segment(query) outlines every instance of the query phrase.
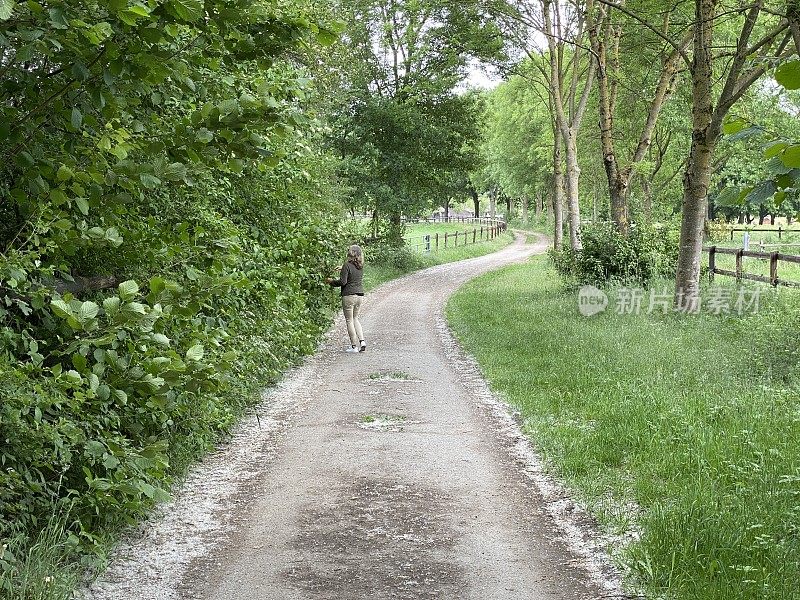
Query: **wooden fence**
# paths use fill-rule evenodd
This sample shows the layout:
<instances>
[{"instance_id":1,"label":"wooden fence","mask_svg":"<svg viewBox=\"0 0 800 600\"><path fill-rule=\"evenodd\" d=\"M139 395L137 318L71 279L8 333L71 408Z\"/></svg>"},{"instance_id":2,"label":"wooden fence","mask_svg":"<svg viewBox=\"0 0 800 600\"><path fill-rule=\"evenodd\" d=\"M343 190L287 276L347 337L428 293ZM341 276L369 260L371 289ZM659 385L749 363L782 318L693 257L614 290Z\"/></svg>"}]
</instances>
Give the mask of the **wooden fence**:
<instances>
[{"instance_id":1,"label":"wooden fence","mask_svg":"<svg viewBox=\"0 0 800 600\"><path fill-rule=\"evenodd\" d=\"M404 224L417 224L426 223L430 224L439 223L475 224L490 227L500 223L506 223L501 219L482 218L468 217L435 217L415 219L403 219Z\"/></svg>"},{"instance_id":2,"label":"wooden fence","mask_svg":"<svg viewBox=\"0 0 800 600\"><path fill-rule=\"evenodd\" d=\"M429 234L422 236L417 236L411 239L416 241L407 240L405 244L409 247L422 252L427 252L436 251L450 247L457 247L492 240L507 230L507 224L502 221L494 221L492 225L487 227L483 226L470 230Z\"/></svg>"},{"instance_id":3,"label":"wooden fence","mask_svg":"<svg viewBox=\"0 0 800 600\"><path fill-rule=\"evenodd\" d=\"M782 254L775 252L770 253L764 252L746 251L742 249L720 248L714 246L702 249L709 254L709 276L713 280L715 274L734 277L739 281L745 279L769 284L774 287L781 285L791 287L800 287L800 283L781 279L778 274L778 267L781 262L796 264L800 264L800 256ZM769 261L770 273L769 277L745 272L744 267L744 258L752 258ZM736 261L735 271L716 268L716 257L720 254L734 256Z\"/></svg>"},{"instance_id":4,"label":"wooden fence","mask_svg":"<svg viewBox=\"0 0 800 600\"><path fill-rule=\"evenodd\" d=\"M778 233L778 239L781 240L784 233L798 232L800 230L796 228L785 228L781 226L770 228L765 228L759 225L759 228L735 227L730 228L730 238L732 242L734 239L734 234L737 232L748 232L752 235L760 233Z\"/></svg>"}]
</instances>

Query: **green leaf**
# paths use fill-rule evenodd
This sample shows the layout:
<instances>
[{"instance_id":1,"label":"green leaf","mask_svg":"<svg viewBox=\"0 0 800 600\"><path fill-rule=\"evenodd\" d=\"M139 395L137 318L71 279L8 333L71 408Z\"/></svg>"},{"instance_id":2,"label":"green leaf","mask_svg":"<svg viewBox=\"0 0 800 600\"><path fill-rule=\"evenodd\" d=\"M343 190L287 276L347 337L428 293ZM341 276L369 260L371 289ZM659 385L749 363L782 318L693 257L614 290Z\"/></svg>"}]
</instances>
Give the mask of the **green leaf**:
<instances>
[{"instance_id":1,"label":"green leaf","mask_svg":"<svg viewBox=\"0 0 800 600\"><path fill-rule=\"evenodd\" d=\"M162 346L169 347L170 343L170 339L165 335L160 333L157 333L152 336L154 342Z\"/></svg>"},{"instance_id":2,"label":"green leaf","mask_svg":"<svg viewBox=\"0 0 800 600\"><path fill-rule=\"evenodd\" d=\"M746 202L751 203L756 206L762 204L773 197L776 191L776 187L773 181L765 181L758 184L746 197Z\"/></svg>"},{"instance_id":3,"label":"green leaf","mask_svg":"<svg viewBox=\"0 0 800 600\"><path fill-rule=\"evenodd\" d=\"M785 142L774 142L766 147L764 151L764 158L769 159L773 158L779 155L789 145Z\"/></svg>"},{"instance_id":4,"label":"green leaf","mask_svg":"<svg viewBox=\"0 0 800 600\"><path fill-rule=\"evenodd\" d=\"M203 359L204 353L204 349L202 345L196 344L187 350L186 355L186 361L199 361Z\"/></svg>"},{"instance_id":5,"label":"green leaf","mask_svg":"<svg viewBox=\"0 0 800 600\"><path fill-rule=\"evenodd\" d=\"M721 207L732 207L741 205L741 197L740 199L741 189L737 187L726 187L717 197L714 204Z\"/></svg>"},{"instance_id":6,"label":"green leaf","mask_svg":"<svg viewBox=\"0 0 800 600\"><path fill-rule=\"evenodd\" d=\"M56 179L60 182L68 181L74 177L74 172L70 168L65 165L61 165L58 170L56 174Z\"/></svg>"},{"instance_id":7,"label":"green leaf","mask_svg":"<svg viewBox=\"0 0 800 600\"><path fill-rule=\"evenodd\" d=\"M334 33L325 29L321 29L316 36L319 43L324 46L330 46L334 44L338 41L339 37Z\"/></svg>"},{"instance_id":8,"label":"green leaf","mask_svg":"<svg viewBox=\"0 0 800 600\"><path fill-rule=\"evenodd\" d=\"M200 142L206 144L210 142L215 138L212 132L206 128L201 128L196 135L196 139Z\"/></svg>"},{"instance_id":9,"label":"green leaf","mask_svg":"<svg viewBox=\"0 0 800 600\"><path fill-rule=\"evenodd\" d=\"M106 453L106 449L105 445L100 442L95 440L92 440L87 442L85 446L85 450L87 454L94 458L100 458Z\"/></svg>"},{"instance_id":10,"label":"green leaf","mask_svg":"<svg viewBox=\"0 0 800 600\"><path fill-rule=\"evenodd\" d=\"M745 140L751 137L764 133L764 129L760 126L756 125L754 126L747 127L733 134L728 136L728 141L731 142Z\"/></svg>"},{"instance_id":11,"label":"green leaf","mask_svg":"<svg viewBox=\"0 0 800 600\"><path fill-rule=\"evenodd\" d=\"M96 303L89 301L84 301L80 306L77 312L77 317L81 323L85 323L93 319L98 315L99 311L99 307Z\"/></svg>"},{"instance_id":12,"label":"green leaf","mask_svg":"<svg viewBox=\"0 0 800 600\"><path fill-rule=\"evenodd\" d=\"M784 152L781 157L783 164L788 168L800 168L800 144L788 147Z\"/></svg>"},{"instance_id":13,"label":"green leaf","mask_svg":"<svg viewBox=\"0 0 800 600\"><path fill-rule=\"evenodd\" d=\"M725 120L723 127L723 131L725 135L734 135L747 128L750 124L745 120L739 117L730 117Z\"/></svg>"},{"instance_id":14,"label":"green leaf","mask_svg":"<svg viewBox=\"0 0 800 600\"><path fill-rule=\"evenodd\" d=\"M162 173L165 180L172 181L180 181L185 179L188 174L186 165L182 163L177 162L167 165Z\"/></svg>"},{"instance_id":15,"label":"green leaf","mask_svg":"<svg viewBox=\"0 0 800 600\"><path fill-rule=\"evenodd\" d=\"M153 486L145 482L140 480L141 481L137 481L136 486L143 494L149 498L154 498L156 488Z\"/></svg>"},{"instance_id":16,"label":"green leaf","mask_svg":"<svg viewBox=\"0 0 800 600\"><path fill-rule=\"evenodd\" d=\"M78 353L74 353L71 358L71 361L76 370L80 372L85 370L87 366L87 362L86 357Z\"/></svg>"},{"instance_id":17,"label":"green leaf","mask_svg":"<svg viewBox=\"0 0 800 600\"><path fill-rule=\"evenodd\" d=\"M64 191L58 188L55 188L50 191L50 198L55 206L59 206L67 203L69 200L68 196L64 192Z\"/></svg>"},{"instance_id":18,"label":"green leaf","mask_svg":"<svg viewBox=\"0 0 800 600\"><path fill-rule=\"evenodd\" d=\"M71 383L77 385L81 383L82 379L81 374L74 370L69 370L62 375Z\"/></svg>"},{"instance_id":19,"label":"green leaf","mask_svg":"<svg viewBox=\"0 0 800 600\"><path fill-rule=\"evenodd\" d=\"M89 205L88 201L84 198L74 198L75 203L83 215L88 215L89 211ZM52 191L51 196L52 198Z\"/></svg>"},{"instance_id":20,"label":"green leaf","mask_svg":"<svg viewBox=\"0 0 800 600\"><path fill-rule=\"evenodd\" d=\"M198 20L203 16L204 12L203 0L170 0L167 4L167 8L176 16L184 21L191 22Z\"/></svg>"},{"instance_id":21,"label":"green leaf","mask_svg":"<svg viewBox=\"0 0 800 600\"><path fill-rule=\"evenodd\" d=\"M56 315L60 317L65 318L72 316L72 309L67 303L60 299L55 299L51 301L51 307L53 311Z\"/></svg>"},{"instance_id":22,"label":"green leaf","mask_svg":"<svg viewBox=\"0 0 800 600\"><path fill-rule=\"evenodd\" d=\"M71 124L74 129L80 129L83 121L83 117L81 111L77 108L73 108L71 114Z\"/></svg>"},{"instance_id":23,"label":"green leaf","mask_svg":"<svg viewBox=\"0 0 800 600\"><path fill-rule=\"evenodd\" d=\"M16 5L16 2L13 0L0 0L0 21L4 21L9 19L12 15Z\"/></svg>"},{"instance_id":24,"label":"green leaf","mask_svg":"<svg viewBox=\"0 0 800 600\"><path fill-rule=\"evenodd\" d=\"M158 187L162 184L161 180L153 175L146 173L140 174L140 180L143 186L148 189L154 189Z\"/></svg>"},{"instance_id":25,"label":"green leaf","mask_svg":"<svg viewBox=\"0 0 800 600\"><path fill-rule=\"evenodd\" d=\"M118 289L119 296L122 300L127 302L131 300L135 297L139 290L139 286L136 282L132 280L128 280L119 284Z\"/></svg>"},{"instance_id":26,"label":"green leaf","mask_svg":"<svg viewBox=\"0 0 800 600\"><path fill-rule=\"evenodd\" d=\"M110 315L114 315L119 309L121 302L119 297L110 297L103 300L103 307L106 313Z\"/></svg>"},{"instance_id":27,"label":"green leaf","mask_svg":"<svg viewBox=\"0 0 800 600\"><path fill-rule=\"evenodd\" d=\"M776 69L775 78L778 83L788 90L795 90L800 89L800 60L793 60L791 61L785 62Z\"/></svg>"},{"instance_id":28,"label":"green leaf","mask_svg":"<svg viewBox=\"0 0 800 600\"><path fill-rule=\"evenodd\" d=\"M144 304L137 302L129 302L122 306L123 311L134 314L142 315L142 316L147 314L146 307Z\"/></svg>"}]
</instances>

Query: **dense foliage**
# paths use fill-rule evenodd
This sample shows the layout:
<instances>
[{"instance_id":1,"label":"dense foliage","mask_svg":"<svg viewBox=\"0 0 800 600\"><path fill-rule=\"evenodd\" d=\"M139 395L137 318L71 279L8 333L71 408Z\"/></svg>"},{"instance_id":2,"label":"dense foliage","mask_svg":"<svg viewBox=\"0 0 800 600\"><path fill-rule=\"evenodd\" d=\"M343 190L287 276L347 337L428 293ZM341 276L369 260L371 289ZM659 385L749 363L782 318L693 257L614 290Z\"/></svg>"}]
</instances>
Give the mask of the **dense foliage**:
<instances>
[{"instance_id":1,"label":"dense foliage","mask_svg":"<svg viewBox=\"0 0 800 600\"><path fill-rule=\"evenodd\" d=\"M230 425L259 389L299 354L310 351L327 320L330 295L322 280L331 268L339 227L327 184L336 165L319 150L321 129L308 103L314 91L302 65L313 46L333 43L341 26L315 23L311 3L303 0L198 0L2 2L0 11L0 387L0 537L33 535L55 514L66 517L71 544L92 551L106 530L130 521L165 494L169 481ZM0 557L2 580L9 590L20 558L7 553Z\"/></svg>"},{"instance_id":2,"label":"dense foliage","mask_svg":"<svg viewBox=\"0 0 800 600\"><path fill-rule=\"evenodd\" d=\"M585 225L582 230L584 246L582 250L577 252L566 246L550 253L557 271L565 281L571 284L590 284L601 285L607 282L645 284L655 279L674 277L678 248L677 232L663 226L647 225L632 228L627 236L623 235L609 222Z\"/></svg>"},{"instance_id":3,"label":"dense foliage","mask_svg":"<svg viewBox=\"0 0 800 600\"><path fill-rule=\"evenodd\" d=\"M340 174L352 188L348 202L353 213L370 213L376 218L386 217L394 226L387 231L388 237L400 243L400 215L417 216L431 209L449 205L450 197L468 194L468 172L477 167L480 106L477 96L458 93L456 88L465 76L470 59L501 56L502 40L490 14L480 8L479 3L462 3L455 11L450 0L401 0L389 3L378 0L339 0L336 5L341 14L346 15L350 24L336 53L331 60L339 76L337 87L343 93L331 101L332 126L328 142L342 160Z\"/></svg>"}]
</instances>

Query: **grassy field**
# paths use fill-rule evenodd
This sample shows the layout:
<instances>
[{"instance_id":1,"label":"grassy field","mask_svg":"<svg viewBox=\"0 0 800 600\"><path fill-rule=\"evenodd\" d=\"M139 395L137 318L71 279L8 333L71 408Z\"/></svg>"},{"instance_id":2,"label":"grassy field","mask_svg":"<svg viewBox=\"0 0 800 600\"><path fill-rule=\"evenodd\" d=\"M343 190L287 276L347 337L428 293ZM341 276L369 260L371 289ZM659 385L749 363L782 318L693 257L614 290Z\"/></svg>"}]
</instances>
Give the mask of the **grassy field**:
<instances>
[{"instance_id":1,"label":"grassy field","mask_svg":"<svg viewBox=\"0 0 800 600\"><path fill-rule=\"evenodd\" d=\"M589 319L578 314L576 293L565 291L545 257L538 257L528 264L505 269L467 284L448 304L448 318L459 339L478 360L494 389L504 394L521 413L525 429L549 465L610 531L638 531L640 538L617 554L635 583L651 598L776 600L800 598L800 421L798 374L800 303L792 291L768 300L759 315L732 317L663 315L619 316L612 310Z\"/></svg>"},{"instance_id":2,"label":"grassy field","mask_svg":"<svg viewBox=\"0 0 800 600\"><path fill-rule=\"evenodd\" d=\"M370 290L381 284L411 272L432 266L485 255L496 251L510 244L514 238L513 233L507 232L490 241L486 241L454 248L441 249L437 252L425 253L410 249L406 250L408 256L399 265L395 264L368 263L365 267L364 276L365 289ZM369 261L369 248L366 253Z\"/></svg>"},{"instance_id":3,"label":"grassy field","mask_svg":"<svg viewBox=\"0 0 800 600\"><path fill-rule=\"evenodd\" d=\"M476 229L480 232L480 228L483 227L485 232L490 226L486 225L467 223L420 223L407 225L404 239L411 244L421 244L425 235L431 235L432 238L437 232L442 237L445 233L449 234L453 234L457 232L462 234L466 231L471 232Z\"/></svg>"}]
</instances>

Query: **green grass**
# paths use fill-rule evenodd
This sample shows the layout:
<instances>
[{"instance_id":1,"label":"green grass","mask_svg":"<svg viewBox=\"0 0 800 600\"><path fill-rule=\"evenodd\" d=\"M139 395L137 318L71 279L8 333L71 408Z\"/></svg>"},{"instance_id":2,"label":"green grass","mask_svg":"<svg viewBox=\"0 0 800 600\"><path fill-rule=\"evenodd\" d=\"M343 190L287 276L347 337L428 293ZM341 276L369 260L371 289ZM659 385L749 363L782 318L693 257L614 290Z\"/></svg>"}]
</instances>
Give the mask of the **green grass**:
<instances>
[{"instance_id":1,"label":"green grass","mask_svg":"<svg viewBox=\"0 0 800 600\"><path fill-rule=\"evenodd\" d=\"M404 238L415 243L420 243L423 236L428 235L434 236L438 232L442 237L444 233L451 234L457 232L462 233L466 231L472 232L474 228L480 231L481 225L469 223L419 223L407 225ZM484 230L490 227L483 224Z\"/></svg>"},{"instance_id":2,"label":"green grass","mask_svg":"<svg viewBox=\"0 0 800 600\"><path fill-rule=\"evenodd\" d=\"M632 580L653 598L766 600L800 598L800 415L797 384L780 379L786 372L797 372L798 342L794 333L800 313L796 294L773 302L765 314L743 318L705 316L618 316L611 311L589 319L578 315L576 293L564 291L547 259L540 256L528 264L502 270L468 283L448 304L448 318L459 339L478 360L495 390L502 392L521 413L524 427L549 465L610 531L639 530L641 538L620 552ZM791 325L782 329L781 321L792 316Z\"/></svg>"},{"instance_id":3,"label":"green grass","mask_svg":"<svg viewBox=\"0 0 800 600\"><path fill-rule=\"evenodd\" d=\"M493 240L453 248L441 249L437 252L425 253L410 250L411 260L405 261L402 267L390 264L383 264L367 263L364 270L364 286L367 291L396 278L415 271L433 266L481 256L497 251L513 242L514 238L513 233L507 232L502 234ZM367 259L369 255L368 247L366 251Z\"/></svg>"},{"instance_id":4,"label":"green grass","mask_svg":"<svg viewBox=\"0 0 800 600\"><path fill-rule=\"evenodd\" d=\"M67 540L66 529L63 521L55 518L45 525L32 544L22 536L2 541L0 545L0 596L8 600L51 600L73 598L72 591L80 583L82 568L74 561L74 547Z\"/></svg>"}]
</instances>

